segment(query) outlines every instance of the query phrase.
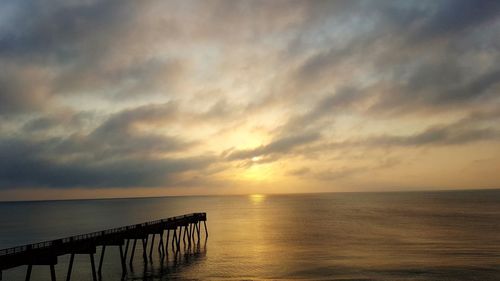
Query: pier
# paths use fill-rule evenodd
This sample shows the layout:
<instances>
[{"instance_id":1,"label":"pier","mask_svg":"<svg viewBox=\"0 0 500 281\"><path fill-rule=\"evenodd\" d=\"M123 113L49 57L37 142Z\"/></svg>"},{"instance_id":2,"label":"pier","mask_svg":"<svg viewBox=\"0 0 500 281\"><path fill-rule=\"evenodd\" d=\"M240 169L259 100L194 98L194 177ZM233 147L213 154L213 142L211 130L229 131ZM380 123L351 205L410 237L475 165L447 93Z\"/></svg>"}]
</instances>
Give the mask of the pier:
<instances>
[{"instance_id":1,"label":"pier","mask_svg":"<svg viewBox=\"0 0 500 281\"><path fill-rule=\"evenodd\" d=\"M122 277L127 274L127 263L132 266L136 247L138 240L142 245L144 262L152 258L155 242L155 237L158 236L159 241L157 249L161 257L168 255L169 241L171 249L174 253L179 253L183 247L188 248L201 241L202 223L206 240L209 236L206 223L206 213L193 213L185 215L116 228L74 236L4 249L0 250L0 280L2 280L2 271L8 269L21 266L27 266L26 273L26 281L30 280L33 265L50 266L51 281L56 281L55 266L58 262L58 257L64 255L70 255L67 273L65 281L70 281L74 259L75 255L88 255L92 274L92 280L96 281L101 274L106 247L119 247L119 255L122 271ZM96 267L95 254L98 247L102 247L100 256Z\"/></svg>"}]
</instances>

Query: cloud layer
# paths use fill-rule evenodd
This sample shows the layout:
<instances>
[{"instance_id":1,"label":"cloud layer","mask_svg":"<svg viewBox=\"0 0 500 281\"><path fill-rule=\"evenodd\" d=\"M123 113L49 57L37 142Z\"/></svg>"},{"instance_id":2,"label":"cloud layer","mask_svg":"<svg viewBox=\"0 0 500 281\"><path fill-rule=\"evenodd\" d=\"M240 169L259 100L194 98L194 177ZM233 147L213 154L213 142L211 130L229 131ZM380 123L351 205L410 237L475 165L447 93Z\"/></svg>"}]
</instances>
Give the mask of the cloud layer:
<instances>
[{"instance_id":1,"label":"cloud layer","mask_svg":"<svg viewBox=\"0 0 500 281\"><path fill-rule=\"evenodd\" d=\"M491 174L489 165L500 165L500 38L500 5L495 1L228 1L58 1L7 0L0 4L0 191L75 188L164 188L165 192L197 188L203 192L272 192L369 190L386 186L394 189L500 187L500 177ZM431 162L445 163L456 153L438 181Z\"/></svg>"}]
</instances>

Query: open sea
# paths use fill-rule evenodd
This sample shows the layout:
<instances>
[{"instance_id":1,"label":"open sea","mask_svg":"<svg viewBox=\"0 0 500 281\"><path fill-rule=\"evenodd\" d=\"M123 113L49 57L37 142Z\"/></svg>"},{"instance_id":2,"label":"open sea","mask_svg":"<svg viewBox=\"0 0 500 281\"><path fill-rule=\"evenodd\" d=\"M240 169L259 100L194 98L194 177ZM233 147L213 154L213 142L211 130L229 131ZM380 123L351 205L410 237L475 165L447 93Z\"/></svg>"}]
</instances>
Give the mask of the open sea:
<instances>
[{"instance_id":1,"label":"open sea","mask_svg":"<svg viewBox=\"0 0 500 281\"><path fill-rule=\"evenodd\" d=\"M124 280L413 280L482 280L500 280L500 190L479 191L383 193L341 193L286 195L220 196L170 197L158 198L21 202L0 202L0 248L4 248L127 225L194 212L207 212L209 238L187 254L161 260L156 250L152 261L144 264L139 242L132 270ZM102 272L102 281L121 280L121 270L118 250L114 247L107 247ZM77 255L71 280L91 280L89 255ZM3 271L3 281L25 280L26 266ZM49 266L34 266L31 280L50 280ZM56 266L57 280L65 280L69 256L61 256ZM95 256L98 261L100 248Z\"/></svg>"}]
</instances>

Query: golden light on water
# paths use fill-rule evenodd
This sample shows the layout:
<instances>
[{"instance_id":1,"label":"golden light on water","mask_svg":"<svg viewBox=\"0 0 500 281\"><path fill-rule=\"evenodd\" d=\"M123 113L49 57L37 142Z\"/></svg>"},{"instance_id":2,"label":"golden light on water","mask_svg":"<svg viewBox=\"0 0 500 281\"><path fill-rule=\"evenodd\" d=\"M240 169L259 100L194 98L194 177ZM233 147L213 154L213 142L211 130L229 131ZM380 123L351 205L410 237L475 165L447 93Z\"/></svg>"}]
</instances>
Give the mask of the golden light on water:
<instances>
[{"instance_id":1,"label":"golden light on water","mask_svg":"<svg viewBox=\"0 0 500 281\"><path fill-rule=\"evenodd\" d=\"M262 194L252 194L248 196L250 197L249 198L252 203L257 204L261 203L266 199L266 195Z\"/></svg>"}]
</instances>

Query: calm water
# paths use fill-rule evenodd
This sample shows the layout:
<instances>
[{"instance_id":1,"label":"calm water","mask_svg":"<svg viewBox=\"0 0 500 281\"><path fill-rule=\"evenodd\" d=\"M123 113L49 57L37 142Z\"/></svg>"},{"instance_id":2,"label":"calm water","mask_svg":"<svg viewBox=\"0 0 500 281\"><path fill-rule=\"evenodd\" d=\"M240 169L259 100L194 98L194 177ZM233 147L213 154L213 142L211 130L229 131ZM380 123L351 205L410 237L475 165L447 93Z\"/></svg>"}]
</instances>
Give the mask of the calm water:
<instances>
[{"instance_id":1,"label":"calm water","mask_svg":"<svg viewBox=\"0 0 500 281\"><path fill-rule=\"evenodd\" d=\"M152 264L144 265L137 250L133 273L127 275L127 280L327 280L500 280L500 191L478 191L474 192L321 194L297 195L197 197L36 202L0 203L0 248L88 232L187 213L201 211L207 212L210 237L195 253L160 263L157 252ZM119 280L121 275L117 249L107 248L102 280ZM89 256L76 256L72 280L91 280ZM24 280L25 267L4 271L4 280ZM34 266L31 280L50 280L48 267ZM68 257L61 257L56 267L58 279L65 280Z\"/></svg>"}]
</instances>

